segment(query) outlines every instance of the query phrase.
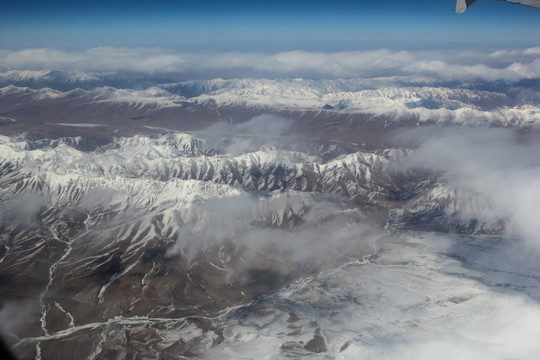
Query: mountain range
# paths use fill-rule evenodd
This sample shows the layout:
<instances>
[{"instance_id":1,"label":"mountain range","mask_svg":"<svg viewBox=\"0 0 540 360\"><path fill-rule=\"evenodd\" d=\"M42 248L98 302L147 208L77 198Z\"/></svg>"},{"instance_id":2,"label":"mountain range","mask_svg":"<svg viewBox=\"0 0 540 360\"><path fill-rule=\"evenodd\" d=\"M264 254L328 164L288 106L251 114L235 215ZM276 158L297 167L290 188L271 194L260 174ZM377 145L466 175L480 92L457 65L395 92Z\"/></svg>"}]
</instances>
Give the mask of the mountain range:
<instances>
[{"instance_id":1,"label":"mountain range","mask_svg":"<svg viewBox=\"0 0 540 360\"><path fill-rule=\"evenodd\" d=\"M10 70L0 75L0 330L15 355L20 359L203 358L393 358L415 354L420 358L456 358L455 348L470 359L486 354L495 359L515 357L532 360L539 350L537 343L540 290L540 268L536 265L535 206L528 199L536 195L539 109L535 83L450 84L434 79L381 78L330 80L278 79L222 79L176 82L140 75Z\"/></svg>"}]
</instances>

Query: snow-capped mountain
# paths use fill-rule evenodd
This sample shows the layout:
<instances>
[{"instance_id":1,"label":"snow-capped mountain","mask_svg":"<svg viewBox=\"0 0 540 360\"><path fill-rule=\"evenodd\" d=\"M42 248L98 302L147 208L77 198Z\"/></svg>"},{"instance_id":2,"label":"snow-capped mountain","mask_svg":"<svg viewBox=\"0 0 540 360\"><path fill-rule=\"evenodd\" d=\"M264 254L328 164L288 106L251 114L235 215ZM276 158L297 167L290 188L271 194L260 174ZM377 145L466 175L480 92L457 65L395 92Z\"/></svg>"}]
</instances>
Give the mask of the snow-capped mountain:
<instances>
[{"instance_id":1,"label":"snow-capped mountain","mask_svg":"<svg viewBox=\"0 0 540 360\"><path fill-rule=\"evenodd\" d=\"M175 83L155 83L131 87L118 87L118 83L101 79L102 75L91 74L17 71L13 70L2 75L4 86L0 91L4 106L12 118L22 121L29 117L29 109L36 108L35 112L48 112L50 117L67 116L58 112L59 102L63 112L71 110L84 113L84 117L94 120L121 107L130 118L151 117L156 111L160 113L155 118L171 118L172 114L179 116L204 108L208 112L215 112L214 117L236 108L277 113L284 111L294 112L298 116L307 111L324 112L331 116L341 116L349 114L365 115L377 118L384 117L387 122L450 123L457 124L523 127L534 126L540 121L538 104L538 97L531 98L531 92L519 91L519 86L496 87L492 90L478 90L463 86L459 87L433 81L417 84L394 78L331 80L280 79L276 80L256 79L206 80ZM47 86L46 81L51 78L60 83L85 84L68 90L60 86ZM24 85L26 79L31 79L36 84ZM104 86L96 86L98 79Z\"/></svg>"},{"instance_id":2,"label":"snow-capped mountain","mask_svg":"<svg viewBox=\"0 0 540 360\"><path fill-rule=\"evenodd\" d=\"M95 72L90 73L73 70L42 69L44 70L11 70L0 72L0 87L11 85L36 89L45 88L50 88L61 91L69 91L79 88L89 90L98 87L110 86L118 88L146 88L163 82L163 79L153 79L148 76L134 73L102 72L101 73Z\"/></svg>"},{"instance_id":3,"label":"snow-capped mountain","mask_svg":"<svg viewBox=\"0 0 540 360\"><path fill-rule=\"evenodd\" d=\"M10 70L0 74L0 85L4 86L8 85L12 85L37 89L46 87L58 90L69 90L80 87L85 88L94 87L101 82L101 76L98 74L87 73L76 71L42 70Z\"/></svg>"}]
</instances>

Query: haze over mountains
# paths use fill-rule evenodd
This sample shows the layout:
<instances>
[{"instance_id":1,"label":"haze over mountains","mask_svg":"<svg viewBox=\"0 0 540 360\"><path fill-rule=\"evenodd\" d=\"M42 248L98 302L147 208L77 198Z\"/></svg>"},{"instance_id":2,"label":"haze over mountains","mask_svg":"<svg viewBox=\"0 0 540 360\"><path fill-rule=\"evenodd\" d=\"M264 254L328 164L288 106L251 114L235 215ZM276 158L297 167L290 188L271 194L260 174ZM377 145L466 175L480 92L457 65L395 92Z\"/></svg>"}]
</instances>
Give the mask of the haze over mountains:
<instances>
[{"instance_id":1,"label":"haze over mountains","mask_svg":"<svg viewBox=\"0 0 540 360\"><path fill-rule=\"evenodd\" d=\"M22 359L200 358L419 359L536 359L540 353L540 269L537 259L540 249L540 144L540 61L538 48L491 52L381 51L333 53L181 53L156 49L100 48L82 52L47 50L3 51L0 65L0 330L15 355Z\"/></svg>"}]
</instances>

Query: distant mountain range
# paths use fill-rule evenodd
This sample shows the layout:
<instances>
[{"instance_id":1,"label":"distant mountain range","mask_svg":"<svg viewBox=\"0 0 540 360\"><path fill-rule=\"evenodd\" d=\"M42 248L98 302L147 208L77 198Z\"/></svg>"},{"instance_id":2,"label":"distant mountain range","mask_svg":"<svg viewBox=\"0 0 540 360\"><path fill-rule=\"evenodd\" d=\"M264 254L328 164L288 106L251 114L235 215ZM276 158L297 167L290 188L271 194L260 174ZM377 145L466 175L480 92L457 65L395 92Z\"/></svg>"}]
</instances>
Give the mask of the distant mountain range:
<instances>
[{"instance_id":1,"label":"distant mountain range","mask_svg":"<svg viewBox=\"0 0 540 360\"><path fill-rule=\"evenodd\" d=\"M361 118L381 123L381 127L409 126L417 124L459 124L513 127L532 127L540 122L539 92L534 91L535 85L493 83L490 90L486 84L450 84L430 79L385 78L363 79L325 80L284 79L278 80L256 79L220 79L167 83L144 76L134 77L127 74L89 74L78 72L46 71L12 71L0 73L0 89L1 125L5 132L33 131L51 133L50 128L60 134L70 135L54 124L89 124L110 126L126 135L133 134L133 129L146 132L141 125L178 130L200 129L218 120L245 119L264 113L272 113L309 122L306 127L315 126L313 119L333 118L344 127L346 122ZM96 127L93 132L100 130L110 133L110 128Z\"/></svg>"}]
</instances>

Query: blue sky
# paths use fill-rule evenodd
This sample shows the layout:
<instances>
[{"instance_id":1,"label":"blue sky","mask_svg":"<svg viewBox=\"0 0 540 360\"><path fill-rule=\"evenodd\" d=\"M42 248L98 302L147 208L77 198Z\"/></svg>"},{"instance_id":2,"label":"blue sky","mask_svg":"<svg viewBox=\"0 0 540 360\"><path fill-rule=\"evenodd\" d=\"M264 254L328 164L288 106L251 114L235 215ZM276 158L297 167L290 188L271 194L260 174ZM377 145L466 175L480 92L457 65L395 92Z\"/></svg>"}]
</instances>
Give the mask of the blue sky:
<instances>
[{"instance_id":1,"label":"blue sky","mask_svg":"<svg viewBox=\"0 0 540 360\"><path fill-rule=\"evenodd\" d=\"M408 1L404 0L354 1L339 0L329 1L210 1L89 1L23 1L4 3L0 12L0 48L12 50L30 48L84 49L100 46L161 47L184 50L285 51L299 49L313 51L361 50L379 48L402 49L464 48L521 48L539 45L540 23L540 10L493 0L479 0L464 14L455 14L455 0L436 0Z\"/></svg>"}]
</instances>

